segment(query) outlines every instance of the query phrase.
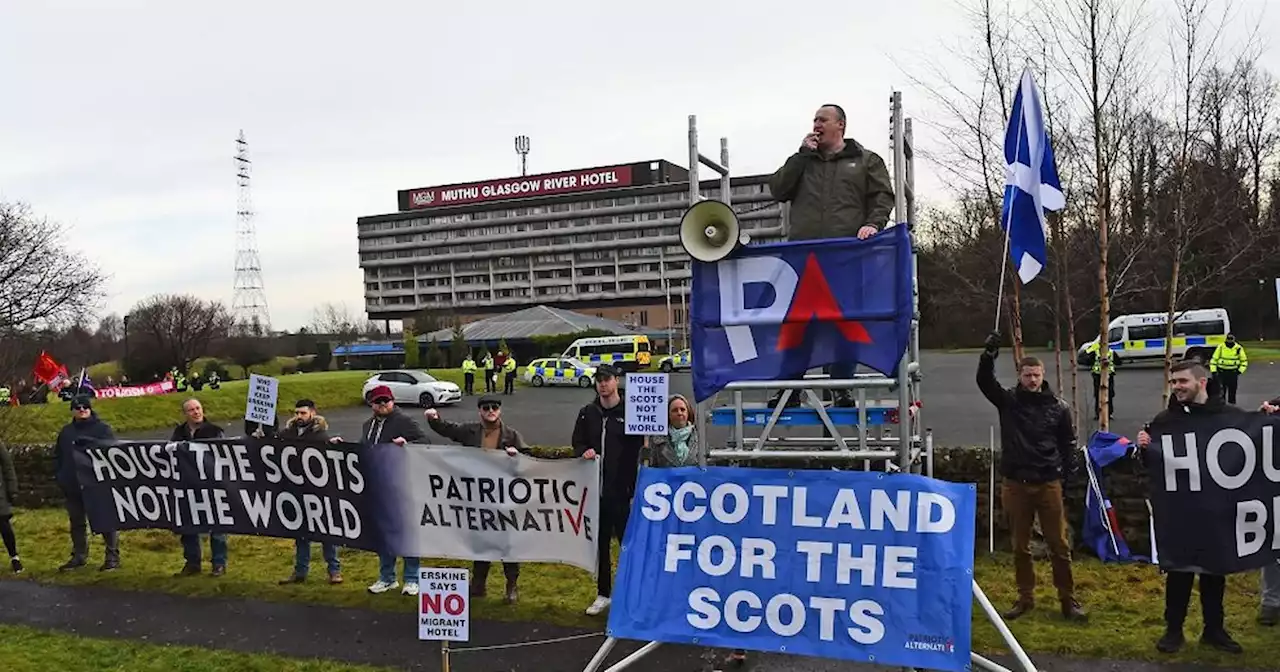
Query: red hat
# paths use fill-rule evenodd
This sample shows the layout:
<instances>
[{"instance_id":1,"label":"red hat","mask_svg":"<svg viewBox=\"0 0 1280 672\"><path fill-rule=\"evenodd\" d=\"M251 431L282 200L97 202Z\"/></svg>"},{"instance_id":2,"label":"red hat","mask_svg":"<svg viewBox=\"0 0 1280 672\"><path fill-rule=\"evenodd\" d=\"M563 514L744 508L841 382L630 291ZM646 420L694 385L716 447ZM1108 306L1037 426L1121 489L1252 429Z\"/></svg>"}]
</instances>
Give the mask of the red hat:
<instances>
[{"instance_id":1,"label":"red hat","mask_svg":"<svg viewBox=\"0 0 1280 672\"><path fill-rule=\"evenodd\" d=\"M368 397L370 402L375 402L381 399L394 400L394 395L389 386L383 385L379 385L371 390Z\"/></svg>"}]
</instances>

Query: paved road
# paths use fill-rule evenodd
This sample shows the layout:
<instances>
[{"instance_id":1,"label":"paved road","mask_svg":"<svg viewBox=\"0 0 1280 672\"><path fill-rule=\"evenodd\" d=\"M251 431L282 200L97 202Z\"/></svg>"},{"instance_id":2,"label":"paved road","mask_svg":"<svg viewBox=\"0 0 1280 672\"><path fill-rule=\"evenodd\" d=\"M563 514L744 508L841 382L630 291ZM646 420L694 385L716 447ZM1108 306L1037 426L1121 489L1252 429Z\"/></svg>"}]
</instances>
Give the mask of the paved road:
<instances>
[{"instance_id":1,"label":"paved road","mask_svg":"<svg viewBox=\"0 0 1280 672\"><path fill-rule=\"evenodd\" d=\"M997 421L996 412L977 391L974 379L978 355L928 352L922 354L924 377L922 391L924 416L938 446L987 445L991 428ZM593 398L593 390L577 388L518 388L514 396L504 397L504 416L507 422L521 431L529 442L538 445L568 445L578 409ZM1159 365L1123 369L1116 375L1116 413L1110 427L1113 431L1133 435L1159 410L1163 374ZM1241 378L1238 404L1255 409L1262 401L1280 395L1280 365L1257 363ZM359 437L360 425L369 415L368 408L321 410L337 433L350 437ZM1082 436L1097 428L1092 418L1092 385L1088 370L1078 371L1078 395L1082 411ZM467 398L458 405L440 410L444 418L452 420L472 420L476 415L474 398ZM1003 353L997 364L997 374L1003 384L1012 385L1015 381L1010 355ZM690 374L677 373L672 376L671 391L693 398ZM709 436L714 445L723 445L729 434L724 428L713 428ZM133 435L129 438L152 439L167 438L168 430ZM1062 369L1067 396L1071 386L1071 368L1065 360ZM747 401L764 402L768 393L743 393ZM1046 373L1053 386L1057 376L1051 362ZM239 432L243 422L236 419L227 429ZM406 407L416 418L421 419L419 410ZM723 394L720 403L729 403L729 394Z\"/></svg>"},{"instance_id":2,"label":"paved road","mask_svg":"<svg viewBox=\"0 0 1280 672\"><path fill-rule=\"evenodd\" d=\"M299 658L318 658L428 672L442 669L436 645L416 641L413 615L409 612L390 612L238 599L186 598L167 594L111 590L102 588L44 585L24 580L0 580L0 622L70 632L83 636L125 639L160 645L186 645L253 653L265 652ZM533 623L476 621L471 624L470 641L455 646L460 649L476 647L488 650L456 651L452 668L488 672L576 672L583 669L603 640L589 631ZM1034 656L1032 661L1044 672L1244 672L1240 670L1179 664L1164 665L1121 661L1071 660ZM894 668L787 656L753 654L741 672L883 672ZM708 672L721 653L697 646L662 646L632 669L680 672ZM606 662L610 665L639 648L639 642L620 642ZM523 646L519 644L571 637L568 641Z\"/></svg>"}]
</instances>

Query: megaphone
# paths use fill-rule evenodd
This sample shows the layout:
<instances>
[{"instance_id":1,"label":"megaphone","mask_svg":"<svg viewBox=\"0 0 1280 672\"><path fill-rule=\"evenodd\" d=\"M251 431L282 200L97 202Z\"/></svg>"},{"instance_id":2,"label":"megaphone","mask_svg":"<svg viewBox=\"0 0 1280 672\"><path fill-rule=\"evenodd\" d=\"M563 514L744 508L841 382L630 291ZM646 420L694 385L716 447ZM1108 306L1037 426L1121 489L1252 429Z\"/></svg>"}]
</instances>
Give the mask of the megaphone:
<instances>
[{"instance_id":1,"label":"megaphone","mask_svg":"<svg viewBox=\"0 0 1280 672\"><path fill-rule=\"evenodd\" d=\"M738 218L730 206L722 201L707 199L699 202L688 208L682 218L680 226L680 241L686 252L695 260L709 263L718 261L728 256L740 246L748 244L750 240L749 234L741 230Z\"/></svg>"}]
</instances>

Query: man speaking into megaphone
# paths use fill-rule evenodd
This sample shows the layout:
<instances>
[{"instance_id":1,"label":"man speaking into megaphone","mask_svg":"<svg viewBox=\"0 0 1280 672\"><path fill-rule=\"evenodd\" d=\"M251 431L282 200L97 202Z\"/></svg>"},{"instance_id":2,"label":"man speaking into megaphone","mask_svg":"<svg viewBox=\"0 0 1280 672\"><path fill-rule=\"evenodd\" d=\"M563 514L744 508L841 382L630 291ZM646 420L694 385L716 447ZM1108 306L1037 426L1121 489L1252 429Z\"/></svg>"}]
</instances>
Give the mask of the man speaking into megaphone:
<instances>
[{"instance_id":1,"label":"man speaking into megaphone","mask_svg":"<svg viewBox=\"0 0 1280 672\"><path fill-rule=\"evenodd\" d=\"M853 237L865 239L877 233L887 222L895 203L891 177L882 158L845 135L846 115L841 106L829 103L820 107L814 115L812 130L804 139L801 146L769 180L769 189L775 201L790 202L788 241ZM853 379L855 371L854 363L837 363L823 369L834 379ZM853 407L853 396L847 389L834 392L834 404L838 407ZM770 406L776 406L781 396L778 392L770 401ZM799 404L799 394L791 398L793 404Z\"/></svg>"}]
</instances>

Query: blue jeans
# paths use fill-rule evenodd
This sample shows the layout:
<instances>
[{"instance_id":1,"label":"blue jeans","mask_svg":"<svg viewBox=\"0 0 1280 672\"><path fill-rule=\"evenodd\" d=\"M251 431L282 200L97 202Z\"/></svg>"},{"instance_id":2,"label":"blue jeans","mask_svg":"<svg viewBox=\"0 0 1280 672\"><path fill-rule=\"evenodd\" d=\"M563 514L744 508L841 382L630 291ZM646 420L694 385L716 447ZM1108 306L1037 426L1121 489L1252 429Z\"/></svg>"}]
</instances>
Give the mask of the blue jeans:
<instances>
[{"instance_id":1,"label":"blue jeans","mask_svg":"<svg viewBox=\"0 0 1280 672\"><path fill-rule=\"evenodd\" d=\"M311 541L299 539L295 543L295 574L300 577L304 577L308 575L311 559ZM334 544L321 543L322 554L330 574L340 572L341 565L337 555L337 548Z\"/></svg>"},{"instance_id":2,"label":"blue jeans","mask_svg":"<svg viewBox=\"0 0 1280 672\"><path fill-rule=\"evenodd\" d=\"M185 561L190 565L200 565L202 561L202 550L200 542L200 535L181 535L181 540ZM225 567L227 560L227 538L225 534L209 534L212 565Z\"/></svg>"},{"instance_id":3,"label":"blue jeans","mask_svg":"<svg viewBox=\"0 0 1280 672\"><path fill-rule=\"evenodd\" d=\"M397 557L392 555L385 555L379 554L379 580L389 584L395 582L395 572ZM405 557L403 561L403 571L402 578L404 584L418 584L419 558L411 558Z\"/></svg>"}]
</instances>

